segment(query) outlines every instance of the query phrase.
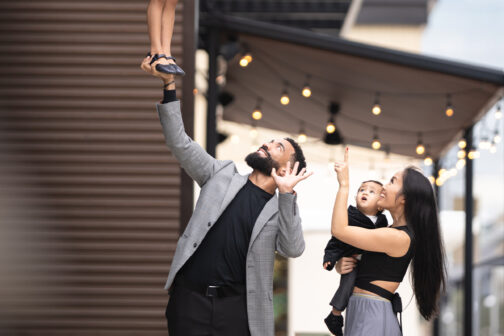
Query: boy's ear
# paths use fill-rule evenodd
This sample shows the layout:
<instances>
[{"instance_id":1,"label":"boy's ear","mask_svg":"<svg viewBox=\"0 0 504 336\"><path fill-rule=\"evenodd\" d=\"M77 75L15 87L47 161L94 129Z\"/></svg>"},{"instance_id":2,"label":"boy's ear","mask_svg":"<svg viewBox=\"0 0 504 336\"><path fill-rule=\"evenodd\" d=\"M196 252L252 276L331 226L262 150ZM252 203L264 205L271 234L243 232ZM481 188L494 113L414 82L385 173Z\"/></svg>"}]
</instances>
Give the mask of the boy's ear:
<instances>
[{"instance_id":1,"label":"boy's ear","mask_svg":"<svg viewBox=\"0 0 504 336\"><path fill-rule=\"evenodd\" d=\"M379 212L382 212L384 209L381 207L379 207L377 208Z\"/></svg>"}]
</instances>

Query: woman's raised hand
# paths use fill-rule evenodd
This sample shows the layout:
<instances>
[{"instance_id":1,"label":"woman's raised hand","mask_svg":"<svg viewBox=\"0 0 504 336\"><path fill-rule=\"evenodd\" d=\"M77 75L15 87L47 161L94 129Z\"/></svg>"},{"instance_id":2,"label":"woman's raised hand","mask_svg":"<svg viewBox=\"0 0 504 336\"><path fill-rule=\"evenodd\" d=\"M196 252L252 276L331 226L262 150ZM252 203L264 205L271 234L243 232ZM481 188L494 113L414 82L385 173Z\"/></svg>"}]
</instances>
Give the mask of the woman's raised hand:
<instances>
[{"instance_id":1,"label":"woman's raised hand","mask_svg":"<svg viewBox=\"0 0 504 336\"><path fill-rule=\"evenodd\" d=\"M334 167L335 173L336 171L338 181L340 186L343 187L348 187L349 185L349 179L348 158L348 150L349 152L348 146L345 150L344 157L344 161L335 162Z\"/></svg>"}]
</instances>

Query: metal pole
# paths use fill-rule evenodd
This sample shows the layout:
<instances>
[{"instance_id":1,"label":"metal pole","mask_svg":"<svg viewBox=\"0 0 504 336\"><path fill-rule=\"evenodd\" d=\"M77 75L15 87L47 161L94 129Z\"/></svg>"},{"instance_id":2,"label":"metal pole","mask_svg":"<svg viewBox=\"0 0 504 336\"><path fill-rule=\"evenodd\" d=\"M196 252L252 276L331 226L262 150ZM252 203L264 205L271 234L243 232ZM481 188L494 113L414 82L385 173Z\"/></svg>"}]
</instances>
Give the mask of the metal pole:
<instances>
[{"instance_id":1,"label":"metal pole","mask_svg":"<svg viewBox=\"0 0 504 336\"><path fill-rule=\"evenodd\" d=\"M206 150L211 156L215 157L216 153L217 139L216 111L218 94L218 87L216 82L217 72L217 58L219 47L219 32L217 28L209 28L207 40L208 38L209 69L208 79L207 102L207 121L206 144Z\"/></svg>"},{"instance_id":2,"label":"metal pole","mask_svg":"<svg viewBox=\"0 0 504 336\"><path fill-rule=\"evenodd\" d=\"M473 309L472 300L473 266L473 242L472 231L473 209L473 161L468 158L466 159L465 180L465 239L464 262L464 336L472 336L472 313ZM473 125L465 131L466 151L468 154L473 146Z\"/></svg>"},{"instance_id":3,"label":"metal pole","mask_svg":"<svg viewBox=\"0 0 504 336\"><path fill-rule=\"evenodd\" d=\"M439 317L436 317L433 322L433 326L432 333L433 336L439 336L440 334L440 328ZM434 190L434 192L436 199L438 213L440 210L440 192L439 188L435 182L433 186ZM434 160L433 170L434 170L432 175L436 178L440 167L439 159ZM441 305L442 301L440 297L439 306L439 312L443 311Z\"/></svg>"}]
</instances>

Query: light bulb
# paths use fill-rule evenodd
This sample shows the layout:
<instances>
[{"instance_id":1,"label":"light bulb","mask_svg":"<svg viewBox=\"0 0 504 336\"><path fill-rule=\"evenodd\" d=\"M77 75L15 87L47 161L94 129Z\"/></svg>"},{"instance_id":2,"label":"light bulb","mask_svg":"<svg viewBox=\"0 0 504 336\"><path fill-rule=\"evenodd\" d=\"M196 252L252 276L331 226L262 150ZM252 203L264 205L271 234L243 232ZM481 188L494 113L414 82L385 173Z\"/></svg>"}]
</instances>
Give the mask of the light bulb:
<instances>
[{"instance_id":1,"label":"light bulb","mask_svg":"<svg viewBox=\"0 0 504 336\"><path fill-rule=\"evenodd\" d=\"M492 153L493 154L497 152L497 147L495 143L496 142L492 142L489 148L490 153Z\"/></svg>"},{"instance_id":2,"label":"light bulb","mask_svg":"<svg viewBox=\"0 0 504 336\"><path fill-rule=\"evenodd\" d=\"M464 159L466 155L466 151L464 149L460 149L457 153L457 158L460 159Z\"/></svg>"},{"instance_id":3,"label":"light bulb","mask_svg":"<svg viewBox=\"0 0 504 336\"><path fill-rule=\"evenodd\" d=\"M250 53L246 53L243 57L243 59L244 59L249 63L251 63L253 60L253 58L251 54Z\"/></svg>"},{"instance_id":4,"label":"light bulb","mask_svg":"<svg viewBox=\"0 0 504 336\"><path fill-rule=\"evenodd\" d=\"M416 148L416 152L418 155L422 155L425 151L425 148L423 144L421 143L419 143Z\"/></svg>"},{"instance_id":5,"label":"light bulb","mask_svg":"<svg viewBox=\"0 0 504 336\"><path fill-rule=\"evenodd\" d=\"M497 105L497 108L495 112L495 119L498 120L502 118L502 113L500 105L501 104Z\"/></svg>"},{"instance_id":6,"label":"light bulb","mask_svg":"<svg viewBox=\"0 0 504 336\"><path fill-rule=\"evenodd\" d=\"M326 132L330 134L334 133L336 129L336 128L333 122L331 121L327 124L326 128Z\"/></svg>"},{"instance_id":7,"label":"light bulb","mask_svg":"<svg viewBox=\"0 0 504 336\"><path fill-rule=\"evenodd\" d=\"M311 95L312 94L311 89L308 85L305 85L302 91L302 95L307 98L309 98Z\"/></svg>"},{"instance_id":8,"label":"light bulb","mask_svg":"<svg viewBox=\"0 0 504 336\"><path fill-rule=\"evenodd\" d=\"M466 159L459 159L456 164L456 168L460 170L464 167L466 163L465 160Z\"/></svg>"},{"instance_id":9,"label":"light bulb","mask_svg":"<svg viewBox=\"0 0 504 336\"><path fill-rule=\"evenodd\" d=\"M434 175L433 177L432 175L428 177L429 180L432 185L433 183L434 185L435 181Z\"/></svg>"},{"instance_id":10,"label":"light bulb","mask_svg":"<svg viewBox=\"0 0 504 336\"><path fill-rule=\"evenodd\" d=\"M493 141L497 144L501 142L501 137L497 132L494 136Z\"/></svg>"},{"instance_id":11,"label":"light bulb","mask_svg":"<svg viewBox=\"0 0 504 336\"><path fill-rule=\"evenodd\" d=\"M463 149L465 148L467 144L465 139L460 139L462 140L459 140L458 144L459 148Z\"/></svg>"},{"instance_id":12,"label":"light bulb","mask_svg":"<svg viewBox=\"0 0 504 336\"><path fill-rule=\"evenodd\" d=\"M249 63L247 59L244 57L242 57L239 62L240 66L243 67L247 67Z\"/></svg>"},{"instance_id":13,"label":"light bulb","mask_svg":"<svg viewBox=\"0 0 504 336\"><path fill-rule=\"evenodd\" d=\"M377 115L381 114L381 106L379 104L375 104L372 109L372 113L377 116Z\"/></svg>"},{"instance_id":14,"label":"light bulb","mask_svg":"<svg viewBox=\"0 0 504 336\"><path fill-rule=\"evenodd\" d=\"M475 149L471 149L468 154L469 155L467 155L470 160L476 159L480 157L479 151L478 151Z\"/></svg>"},{"instance_id":15,"label":"light bulb","mask_svg":"<svg viewBox=\"0 0 504 336\"><path fill-rule=\"evenodd\" d=\"M255 120L260 120L262 117L262 112L259 110L254 110L252 114L252 118Z\"/></svg>"},{"instance_id":16,"label":"light bulb","mask_svg":"<svg viewBox=\"0 0 504 336\"><path fill-rule=\"evenodd\" d=\"M427 166L428 166L432 165L433 161L431 157L430 156L426 156L424 160L424 164Z\"/></svg>"},{"instance_id":17,"label":"light bulb","mask_svg":"<svg viewBox=\"0 0 504 336\"><path fill-rule=\"evenodd\" d=\"M281 97L280 101L282 105L288 105L290 101L288 94L285 91Z\"/></svg>"},{"instance_id":18,"label":"light bulb","mask_svg":"<svg viewBox=\"0 0 504 336\"><path fill-rule=\"evenodd\" d=\"M440 178L439 177L435 180L436 186L437 186L439 187L443 185L444 181Z\"/></svg>"},{"instance_id":19,"label":"light bulb","mask_svg":"<svg viewBox=\"0 0 504 336\"><path fill-rule=\"evenodd\" d=\"M444 175L446 173L446 169L445 168L441 168L438 172L438 176L440 176L440 177Z\"/></svg>"},{"instance_id":20,"label":"light bulb","mask_svg":"<svg viewBox=\"0 0 504 336\"><path fill-rule=\"evenodd\" d=\"M298 136L298 142L301 143L305 143L307 140L307 135L303 133L300 133Z\"/></svg>"},{"instance_id":21,"label":"light bulb","mask_svg":"<svg viewBox=\"0 0 504 336\"><path fill-rule=\"evenodd\" d=\"M454 113L454 111L453 107L449 106L448 105L445 111L446 116L448 117L452 117Z\"/></svg>"},{"instance_id":22,"label":"light bulb","mask_svg":"<svg viewBox=\"0 0 504 336\"><path fill-rule=\"evenodd\" d=\"M256 128L257 127L253 127L250 131L250 133L249 133L252 138L256 138L258 134L258 132Z\"/></svg>"},{"instance_id":23,"label":"light bulb","mask_svg":"<svg viewBox=\"0 0 504 336\"><path fill-rule=\"evenodd\" d=\"M376 150L377 150L381 148L381 144L379 140L376 138L375 138L372 143L372 148Z\"/></svg>"}]
</instances>

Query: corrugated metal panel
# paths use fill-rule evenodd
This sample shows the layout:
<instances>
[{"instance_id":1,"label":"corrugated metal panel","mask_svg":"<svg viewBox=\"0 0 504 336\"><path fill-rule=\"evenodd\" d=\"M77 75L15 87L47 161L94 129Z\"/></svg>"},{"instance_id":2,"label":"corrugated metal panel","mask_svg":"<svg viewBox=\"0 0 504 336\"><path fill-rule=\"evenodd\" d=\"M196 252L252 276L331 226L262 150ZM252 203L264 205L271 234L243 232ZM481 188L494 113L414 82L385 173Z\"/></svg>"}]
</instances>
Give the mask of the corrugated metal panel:
<instances>
[{"instance_id":1,"label":"corrugated metal panel","mask_svg":"<svg viewBox=\"0 0 504 336\"><path fill-rule=\"evenodd\" d=\"M9 257L2 259L0 333L12 335L166 335L164 313L167 297L163 287L179 233L180 205L180 169L165 145L154 104L161 97L160 82L144 74L138 66L148 48L146 17L147 0L84 0L78 1L56 0L0 1L0 74L1 141L0 152L0 211L3 223L0 229L2 251L9 251ZM182 63L182 3L178 4L172 52Z\"/></svg>"}]
</instances>

